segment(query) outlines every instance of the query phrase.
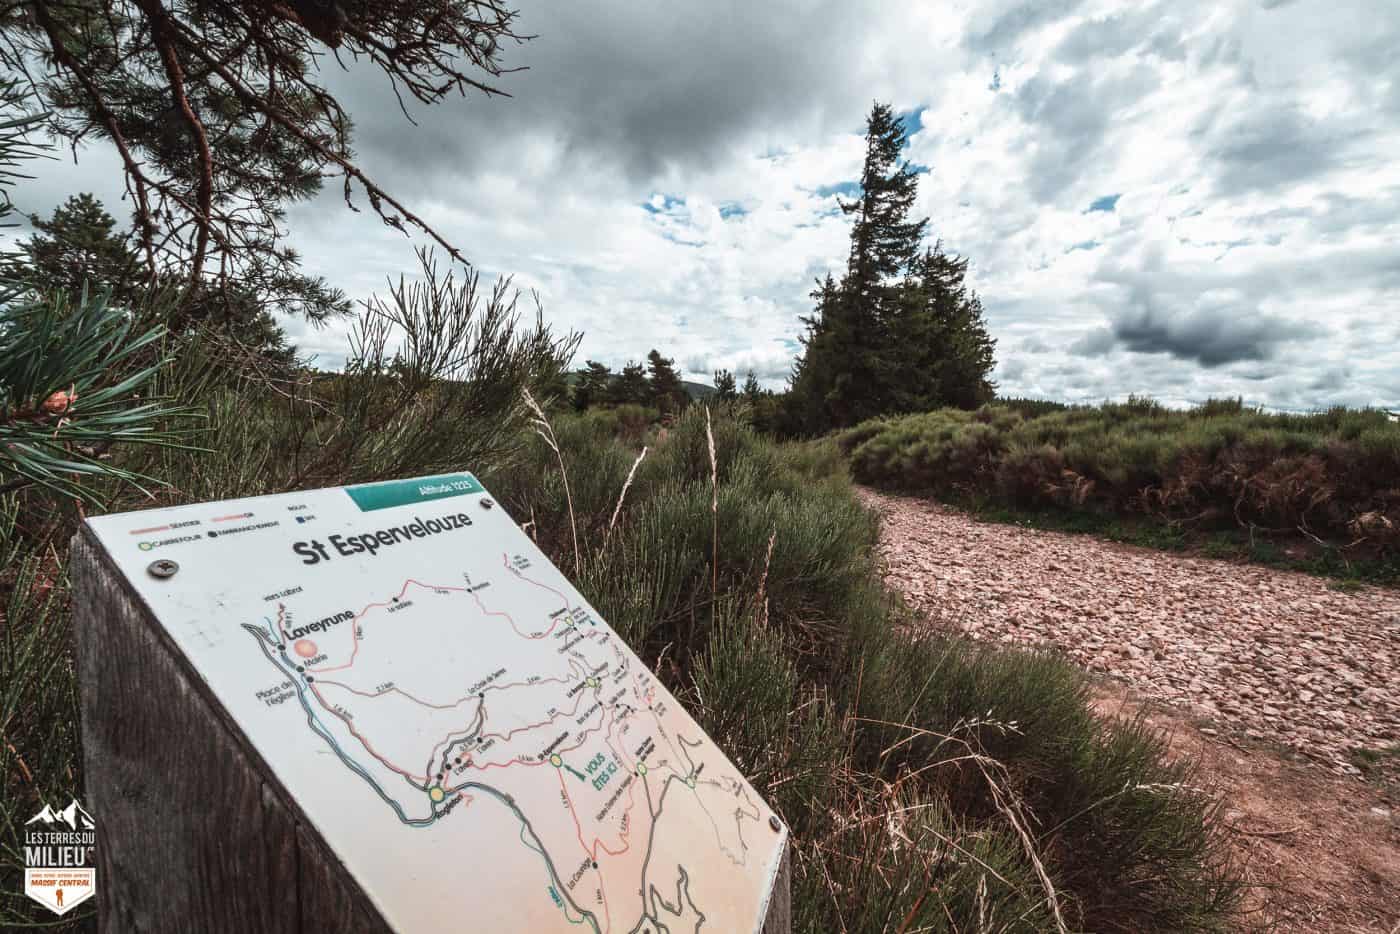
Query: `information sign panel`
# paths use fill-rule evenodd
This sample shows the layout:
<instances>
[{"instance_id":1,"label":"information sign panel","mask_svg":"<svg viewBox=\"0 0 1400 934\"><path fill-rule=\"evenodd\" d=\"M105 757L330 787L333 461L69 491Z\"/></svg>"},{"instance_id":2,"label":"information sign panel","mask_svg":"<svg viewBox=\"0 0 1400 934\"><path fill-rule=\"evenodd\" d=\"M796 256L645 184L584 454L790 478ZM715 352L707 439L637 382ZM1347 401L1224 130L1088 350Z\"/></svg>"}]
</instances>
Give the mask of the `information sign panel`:
<instances>
[{"instance_id":1,"label":"information sign panel","mask_svg":"<svg viewBox=\"0 0 1400 934\"><path fill-rule=\"evenodd\" d=\"M96 537L208 688L394 931L454 930L595 932L758 931L786 843L786 829L741 774L600 616L469 473L103 516L88 521Z\"/></svg>"}]
</instances>

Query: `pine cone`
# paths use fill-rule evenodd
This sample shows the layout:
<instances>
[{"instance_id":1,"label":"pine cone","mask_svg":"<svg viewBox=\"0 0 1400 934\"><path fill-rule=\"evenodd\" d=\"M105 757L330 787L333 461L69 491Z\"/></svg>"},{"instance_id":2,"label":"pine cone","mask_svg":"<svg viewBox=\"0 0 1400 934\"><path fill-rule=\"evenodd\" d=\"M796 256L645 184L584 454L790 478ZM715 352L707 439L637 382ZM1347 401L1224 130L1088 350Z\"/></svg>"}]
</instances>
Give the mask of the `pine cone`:
<instances>
[{"instance_id":1,"label":"pine cone","mask_svg":"<svg viewBox=\"0 0 1400 934\"><path fill-rule=\"evenodd\" d=\"M71 389L67 391L60 390L53 393L47 397L41 406L42 411L51 415L61 415L67 412L76 400L77 394Z\"/></svg>"}]
</instances>

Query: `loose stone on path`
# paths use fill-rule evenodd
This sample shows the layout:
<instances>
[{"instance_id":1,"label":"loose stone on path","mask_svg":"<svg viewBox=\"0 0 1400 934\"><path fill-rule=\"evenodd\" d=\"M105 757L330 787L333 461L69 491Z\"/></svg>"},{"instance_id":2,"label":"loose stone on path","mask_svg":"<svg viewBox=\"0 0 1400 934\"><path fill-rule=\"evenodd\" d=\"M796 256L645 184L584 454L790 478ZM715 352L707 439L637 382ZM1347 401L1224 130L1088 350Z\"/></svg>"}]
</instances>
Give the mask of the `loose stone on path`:
<instances>
[{"instance_id":1,"label":"loose stone on path","mask_svg":"<svg viewBox=\"0 0 1400 934\"><path fill-rule=\"evenodd\" d=\"M1400 742L1400 591L1370 586L1349 594L1328 589L1326 579L1263 567L1151 551L1092 538L977 521L964 513L929 501L861 491L864 501L883 515L881 546L887 581L930 619L982 641L1023 646L1054 646L1083 667L1125 681L1142 695L1173 704L1251 738L1278 743L1341 774L1359 774L1351 759L1355 749L1381 750Z\"/></svg>"}]
</instances>

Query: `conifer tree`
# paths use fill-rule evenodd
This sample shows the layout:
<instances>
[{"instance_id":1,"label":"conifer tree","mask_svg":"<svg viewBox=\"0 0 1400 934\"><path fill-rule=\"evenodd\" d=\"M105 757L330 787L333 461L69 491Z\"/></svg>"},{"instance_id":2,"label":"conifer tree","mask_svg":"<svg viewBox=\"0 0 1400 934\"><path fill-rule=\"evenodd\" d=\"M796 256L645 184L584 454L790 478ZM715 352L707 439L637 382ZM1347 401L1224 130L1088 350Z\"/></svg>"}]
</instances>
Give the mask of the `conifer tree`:
<instances>
[{"instance_id":1,"label":"conifer tree","mask_svg":"<svg viewBox=\"0 0 1400 934\"><path fill-rule=\"evenodd\" d=\"M655 348L648 353L647 361L650 383L650 401L663 415L677 412L685 406L689 400L680 378L674 369L673 360L662 356Z\"/></svg>"},{"instance_id":2,"label":"conifer tree","mask_svg":"<svg viewBox=\"0 0 1400 934\"><path fill-rule=\"evenodd\" d=\"M891 296L886 313L885 346L881 356L882 396L889 412L924 411L942 406L974 408L991 399L993 386L987 378L993 363L994 341L986 332L980 299L964 285L968 259L944 253L941 243L933 244Z\"/></svg>"},{"instance_id":3,"label":"conifer tree","mask_svg":"<svg viewBox=\"0 0 1400 934\"><path fill-rule=\"evenodd\" d=\"M99 283L74 295L62 289L46 294L35 286L33 271L22 262L10 262L0 269L0 512L11 507L7 495L26 488L42 489L54 497L98 500L93 481L113 477L136 485L150 479L111 463L108 452L115 445L180 443L180 434L166 424L181 411L152 396L155 377L167 361L156 351L164 332L109 302L109 291ZM22 98L13 83L0 81L0 226L7 226L12 207L8 192L16 180L28 177L18 167L42 148L31 137L39 120L22 112ZM0 547L13 525L0 522Z\"/></svg>"},{"instance_id":4,"label":"conifer tree","mask_svg":"<svg viewBox=\"0 0 1400 934\"><path fill-rule=\"evenodd\" d=\"M868 119L865 156L859 198L840 206L853 220L847 270L838 284L829 273L812 294L816 311L801 321L808 327L782 410L782 431L793 434L815 434L890 412L925 410L943 405L975 406L991 396L992 341L985 331L980 301L963 286L968 261L945 254L939 244L924 248L928 219L909 219L917 191L918 170L899 157L906 140L905 130L889 105L876 103Z\"/></svg>"},{"instance_id":5,"label":"conifer tree","mask_svg":"<svg viewBox=\"0 0 1400 934\"><path fill-rule=\"evenodd\" d=\"M170 274L159 275L152 285L131 235L117 233L117 222L93 195L81 192L55 209L49 219L30 217L36 232L21 243L18 253L8 259L13 274L20 275L39 295L54 296L61 292L76 302L85 291L105 290L108 302L119 307L160 306L165 329L177 336L201 327L273 362L291 366L296 353L269 309L292 310L259 290L255 282L201 280L188 286L177 283ZM349 302L337 297L339 312L349 312Z\"/></svg>"},{"instance_id":6,"label":"conifer tree","mask_svg":"<svg viewBox=\"0 0 1400 934\"><path fill-rule=\"evenodd\" d=\"M974 408L990 401L994 394L994 387L989 378L994 362L995 341L987 332L980 298L964 284L969 263L967 258L944 253L941 242L936 242L922 258L918 272L922 315L928 336L919 335L912 338L933 352L919 365L936 367L939 384L903 410L920 411L939 406ZM906 345L895 333L892 345L896 354ZM909 367L896 364L896 369L909 373Z\"/></svg>"},{"instance_id":7,"label":"conifer tree","mask_svg":"<svg viewBox=\"0 0 1400 934\"><path fill-rule=\"evenodd\" d=\"M608 398L610 385L613 379L613 375L609 367L596 361L588 360L584 369L579 371L578 379L573 392L573 403L576 410L582 411L592 406L604 403Z\"/></svg>"},{"instance_id":8,"label":"conifer tree","mask_svg":"<svg viewBox=\"0 0 1400 934\"><path fill-rule=\"evenodd\" d=\"M71 296L79 296L86 287L103 283L110 289L114 300L120 302L135 296L134 280L140 277L140 260L127 235L119 234L116 229L117 222L91 193L81 193L70 197L55 209L48 220L32 215L30 221L36 232L20 244L20 257L15 258L25 267L27 281L43 294L62 290Z\"/></svg>"},{"instance_id":9,"label":"conifer tree","mask_svg":"<svg viewBox=\"0 0 1400 934\"><path fill-rule=\"evenodd\" d=\"M608 401L613 404L630 404L647 405L651 400L651 388L648 381L645 367L639 362L629 361L624 367L617 379L613 380L609 388Z\"/></svg>"},{"instance_id":10,"label":"conifer tree","mask_svg":"<svg viewBox=\"0 0 1400 934\"><path fill-rule=\"evenodd\" d=\"M854 329L849 306L845 304L842 291L829 273L811 294L816 306L814 314L801 319L809 330L801 339L805 349L794 364L785 410L785 428L791 434L820 433L841 422L837 413L844 402L837 395L837 385L850 386L850 372L857 364L844 356L852 350Z\"/></svg>"},{"instance_id":11,"label":"conifer tree","mask_svg":"<svg viewBox=\"0 0 1400 934\"><path fill-rule=\"evenodd\" d=\"M843 291L853 303L856 320L863 325L877 321L887 282L910 267L918 257L928 222L927 218L911 222L909 216L917 191L917 171L906 161L900 163L899 158L907 138L904 126L888 104L875 103L867 122L866 153L862 172L860 196L853 202L840 204L844 213L855 218L851 233L851 249Z\"/></svg>"},{"instance_id":12,"label":"conifer tree","mask_svg":"<svg viewBox=\"0 0 1400 934\"><path fill-rule=\"evenodd\" d=\"M724 369L714 372L715 390L715 397L722 402L734 401L738 397L736 380L732 372Z\"/></svg>"},{"instance_id":13,"label":"conifer tree","mask_svg":"<svg viewBox=\"0 0 1400 934\"><path fill-rule=\"evenodd\" d=\"M742 394L746 401L752 405L757 405L762 393L760 385L754 373L750 370L747 374L742 389Z\"/></svg>"}]
</instances>

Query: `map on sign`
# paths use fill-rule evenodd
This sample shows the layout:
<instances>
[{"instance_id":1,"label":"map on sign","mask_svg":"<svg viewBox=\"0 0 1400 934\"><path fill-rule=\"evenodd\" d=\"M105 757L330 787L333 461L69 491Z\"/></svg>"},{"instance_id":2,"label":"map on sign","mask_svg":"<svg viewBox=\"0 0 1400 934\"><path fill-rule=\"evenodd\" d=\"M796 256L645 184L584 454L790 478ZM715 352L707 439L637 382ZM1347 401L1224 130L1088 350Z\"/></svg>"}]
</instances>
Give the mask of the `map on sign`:
<instances>
[{"instance_id":1,"label":"map on sign","mask_svg":"<svg viewBox=\"0 0 1400 934\"><path fill-rule=\"evenodd\" d=\"M678 932L758 930L786 841L786 830L747 781L616 634L469 473L104 516L88 520L99 541L392 928L398 931Z\"/></svg>"}]
</instances>

